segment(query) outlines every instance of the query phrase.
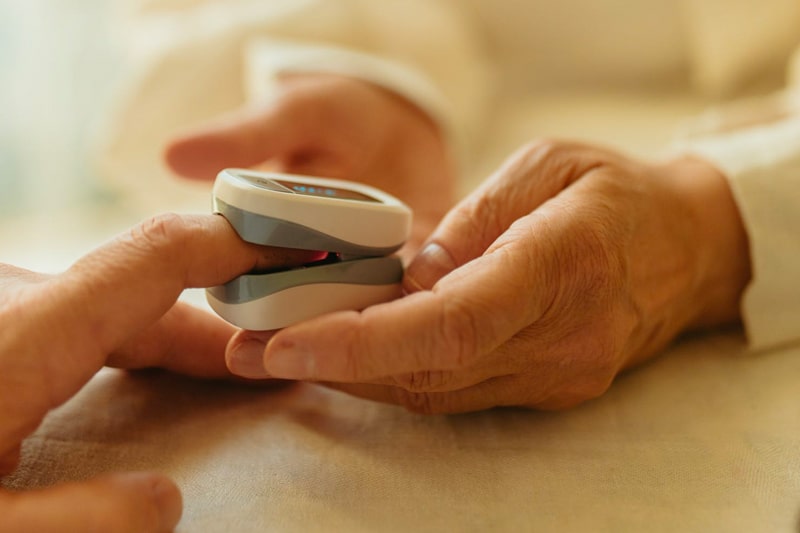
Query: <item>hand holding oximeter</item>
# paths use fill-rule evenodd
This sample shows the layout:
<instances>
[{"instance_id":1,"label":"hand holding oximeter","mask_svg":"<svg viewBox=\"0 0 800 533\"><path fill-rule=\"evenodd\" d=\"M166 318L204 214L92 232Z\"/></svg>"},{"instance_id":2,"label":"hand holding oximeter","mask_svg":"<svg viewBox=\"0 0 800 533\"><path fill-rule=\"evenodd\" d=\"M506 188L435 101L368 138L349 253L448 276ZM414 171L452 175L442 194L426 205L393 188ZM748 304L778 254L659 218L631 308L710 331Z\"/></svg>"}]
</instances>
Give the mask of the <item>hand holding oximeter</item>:
<instances>
[{"instance_id":1,"label":"hand holding oximeter","mask_svg":"<svg viewBox=\"0 0 800 533\"><path fill-rule=\"evenodd\" d=\"M364 184L332 179L233 169L226 169L219 173L214 186L213 210L228 220L243 240L256 244L329 252L324 260L287 270L242 275L227 283L207 290L207 299L213 310L226 320L239 327L252 330L268 330L277 329L330 312L342 310L357 310L398 297L401 293L402 263L398 257L388 255L401 247L410 234L412 211L399 200L384 192Z\"/></svg>"}]
</instances>

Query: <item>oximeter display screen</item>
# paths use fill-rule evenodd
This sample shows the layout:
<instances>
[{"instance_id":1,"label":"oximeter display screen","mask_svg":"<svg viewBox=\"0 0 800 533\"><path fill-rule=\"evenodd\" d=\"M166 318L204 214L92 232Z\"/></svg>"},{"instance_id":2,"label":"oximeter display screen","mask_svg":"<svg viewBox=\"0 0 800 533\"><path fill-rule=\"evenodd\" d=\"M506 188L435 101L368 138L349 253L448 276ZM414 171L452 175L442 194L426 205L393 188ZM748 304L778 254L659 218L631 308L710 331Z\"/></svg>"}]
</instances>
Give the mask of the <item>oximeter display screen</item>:
<instances>
[{"instance_id":1,"label":"oximeter display screen","mask_svg":"<svg viewBox=\"0 0 800 533\"><path fill-rule=\"evenodd\" d=\"M378 200L367 195L351 190L324 186L320 186L283 180L271 180L297 194L312 196L362 201L380 203Z\"/></svg>"}]
</instances>

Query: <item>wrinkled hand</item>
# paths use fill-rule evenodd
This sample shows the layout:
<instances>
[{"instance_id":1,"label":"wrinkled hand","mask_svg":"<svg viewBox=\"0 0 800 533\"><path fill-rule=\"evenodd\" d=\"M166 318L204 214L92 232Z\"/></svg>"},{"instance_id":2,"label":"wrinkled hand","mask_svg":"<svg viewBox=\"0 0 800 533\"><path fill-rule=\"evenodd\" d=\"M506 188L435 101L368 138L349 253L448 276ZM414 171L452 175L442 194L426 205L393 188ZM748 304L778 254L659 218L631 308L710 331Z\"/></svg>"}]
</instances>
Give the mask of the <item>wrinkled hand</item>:
<instances>
[{"instance_id":1,"label":"wrinkled hand","mask_svg":"<svg viewBox=\"0 0 800 533\"><path fill-rule=\"evenodd\" d=\"M490 179L449 213L408 269L405 281L409 296L358 312L338 312L271 334L242 332L229 344L228 365L236 373L258 378L267 376L322 381L353 394L399 404L421 412L457 412L512 405L551 409L568 407L602 394L619 372L659 352L681 331L738 320L738 300L749 278L747 241L725 177L705 162L686 158L660 164L646 164L603 149L559 142L537 142L521 150Z\"/></svg>"},{"instance_id":2,"label":"wrinkled hand","mask_svg":"<svg viewBox=\"0 0 800 533\"><path fill-rule=\"evenodd\" d=\"M47 276L0 264L0 454L0 475L12 472L18 462L21 441L35 430L46 414L76 393L104 364L125 368L162 367L202 377L229 376L222 355L234 328L211 315L181 303L175 303L183 288L213 286L252 269L307 262L309 253L259 247L242 242L222 216L181 217L170 215L153 219L79 261L63 275ZM159 532L172 530L181 516L181 495L172 481L155 473L114 474L85 483L64 485L44 490L13 494L0 491L0 531L104 531Z\"/></svg>"},{"instance_id":3,"label":"wrinkled hand","mask_svg":"<svg viewBox=\"0 0 800 533\"><path fill-rule=\"evenodd\" d=\"M392 194L404 201L415 211L413 233L403 253L408 258L428 236L454 202L455 188L454 172L443 140L437 128L425 114L408 102L381 88L359 80L326 74L308 74L288 77L282 80L280 92L263 103L246 107L227 116L220 117L207 125L195 128L174 139L166 148L165 159L174 171L186 177L211 180L224 167L252 167L282 172L340 178L367 183Z\"/></svg>"}]
</instances>

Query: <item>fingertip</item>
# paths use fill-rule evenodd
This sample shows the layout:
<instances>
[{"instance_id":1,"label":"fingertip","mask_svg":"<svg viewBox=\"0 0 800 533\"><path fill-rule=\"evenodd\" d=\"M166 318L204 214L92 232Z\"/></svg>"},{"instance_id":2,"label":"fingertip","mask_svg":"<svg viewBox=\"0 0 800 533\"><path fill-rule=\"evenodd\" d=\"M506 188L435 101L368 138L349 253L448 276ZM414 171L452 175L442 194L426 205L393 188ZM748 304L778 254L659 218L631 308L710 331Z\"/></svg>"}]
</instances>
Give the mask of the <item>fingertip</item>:
<instances>
[{"instance_id":1,"label":"fingertip","mask_svg":"<svg viewBox=\"0 0 800 533\"><path fill-rule=\"evenodd\" d=\"M111 474L82 483L71 483L34 491L14 493L12 497L2 502L0 530L5 531L107 531L157 533L173 531L181 519L183 508L183 503L180 491L173 481L160 474L143 472Z\"/></svg>"},{"instance_id":2,"label":"fingertip","mask_svg":"<svg viewBox=\"0 0 800 533\"><path fill-rule=\"evenodd\" d=\"M170 141L164 148L163 158L170 169L177 174L186 178L200 180L213 180L221 169L229 166L231 147L226 145L226 141L213 134L192 134L178 137Z\"/></svg>"},{"instance_id":3,"label":"fingertip","mask_svg":"<svg viewBox=\"0 0 800 533\"><path fill-rule=\"evenodd\" d=\"M204 124L199 125L178 134L165 146L163 156L168 167L178 174L191 179L208 180L214 179L219 170L229 167L252 167L263 163L278 155L289 146L293 130L280 113L276 115L272 107L262 107L244 108L219 116Z\"/></svg>"},{"instance_id":4,"label":"fingertip","mask_svg":"<svg viewBox=\"0 0 800 533\"><path fill-rule=\"evenodd\" d=\"M264 379L272 376L265 370L264 358L267 344L276 332L272 331L265 332L239 331L232 337L226 349L225 359L228 370L233 374L240 377L250 379Z\"/></svg>"},{"instance_id":5,"label":"fingertip","mask_svg":"<svg viewBox=\"0 0 800 533\"><path fill-rule=\"evenodd\" d=\"M122 490L141 493L147 497L155 510L159 527L157 531L172 531L180 521L183 509L183 501L181 491L174 482L166 476L159 474L141 472L143 473L127 473L115 475L112 479Z\"/></svg>"},{"instance_id":6,"label":"fingertip","mask_svg":"<svg viewBox=\"0 0 800 533\"><path fill-rule=\"evenodd\" d=\"M176 527L182 517L183 507L183 498L180 490L173 481L163 476L157 476L151 482L151 491L153 496L153 500L159 513L163 531L171 531Z\"/></svg>"}]
</instances>

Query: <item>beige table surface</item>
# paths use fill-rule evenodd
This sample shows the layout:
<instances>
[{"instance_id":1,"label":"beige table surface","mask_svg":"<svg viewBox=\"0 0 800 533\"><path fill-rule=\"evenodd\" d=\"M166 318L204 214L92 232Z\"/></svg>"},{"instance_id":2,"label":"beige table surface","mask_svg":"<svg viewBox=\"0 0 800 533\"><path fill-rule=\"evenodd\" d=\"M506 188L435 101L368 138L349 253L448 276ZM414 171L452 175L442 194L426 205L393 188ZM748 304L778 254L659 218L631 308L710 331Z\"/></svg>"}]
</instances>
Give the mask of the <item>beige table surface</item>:
<instances>
[{"instance_id":1,"label":"beige table surface","mask_svg":"<svg viewBox=\"0 0 800 533\"><path fill-rule=\"evenodd\" d=\"M501 409L469 415L427 417L352 398L312 385L295 385L269 391L227 384L198 382L158 372L135 374L103 370L77 397L54 413L25 445L23 464L3 485L13 488L38 487L65 480L82 479L109 470L154 469L171 474L184 491L185 511L179 532L309 531L797 531L800 518L800 409L797 402L800 348L756 356L743 354L740 335L730 331L683 340L661 359L620 378L605 397L568 412L544 413Z\"/></svg>"},{"instance_id":2,"label":"beige table surface","mask_svg":"<svg viewBox=\"0 0 800 533\"><path fill-rule=\"evenodd\" d=\"M172 475L184 491L185 513L178 532L332 531L581 531L800 532L800 346L758 355L746 352L742 333L734 329L685 338L653 362L621 377L604 397L568 412L544 413L507 409L466 415L427 417L353 398L311 385L297 385L271 390L197 381L157 372L130 374L104 369L75 398L50 415L40 429L24 443L22 466L1 483L12 489L39 487L113 470L154 469ZM644 153L661 145L679 118L696 110L695 104L676 102L672 107L625 100L576 102L553 97L512 116L524 117L498 133L479 173L491 168L509 147L535 134L582 135ZM17 218L0 223L0 260L40 270L59 271L79 255L140 218L139 213L112 208Z\"/></svg>"}]
</instances>

